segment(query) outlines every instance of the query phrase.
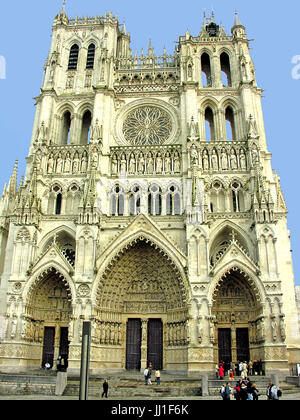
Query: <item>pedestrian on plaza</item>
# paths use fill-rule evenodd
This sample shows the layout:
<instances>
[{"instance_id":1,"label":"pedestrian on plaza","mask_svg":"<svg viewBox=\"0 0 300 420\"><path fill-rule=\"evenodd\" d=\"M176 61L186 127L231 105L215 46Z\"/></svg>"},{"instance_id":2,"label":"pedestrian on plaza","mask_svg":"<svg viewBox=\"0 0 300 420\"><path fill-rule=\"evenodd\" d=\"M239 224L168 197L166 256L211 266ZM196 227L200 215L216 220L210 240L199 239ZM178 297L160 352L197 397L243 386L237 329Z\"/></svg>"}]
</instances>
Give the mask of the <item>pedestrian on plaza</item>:
<instances>
[{"instance_id":1,"label":"pedestrian on plaza","mask_svg":"<svg viewBox=\"0 0 300 420\"><path fill-rule=\"evenodd\" d=\"M219 379L222 380L224 379L224 370L223 365L220 365L219 370Z\"/></svg>"},{"instance_id":2,"label":"pedestrian on plaza","mask_svg":"<svg viewBox=\"0 0 300 420\"><path fill-rule=\"evenodd\" d=\"M231 390L231 388L228 382L226 384L224 383L221 388L220 392L223 400L230 400Z\"/></svg>"},{"instance_id":3,"label":"pedestrian on plaza","mask_svg":"<svg viewBox=\"0 0 300 420\"><path fill-rule=\"evenodd\" d=\"M247 380L247 400L253 400L253 387L252 383L249 379L248 377Z\"/></svg>"},{"instance_id":4,"label":"pedestrian on plaza","mask_svg":"<svg viewBox=\"0 0 300 420\"><path fill-rule=\"evenodd\" d=\"M269 382L268 385L266 392L266 393L268 400L279 400L279 399L282 395L282 390L281 392L280 388L273 384L274 383Z\"/></svg>"},{"instance_id":5,"label":"pedestrian on plaza","mask_svg":"<svg viewBox=\"0 0 300 420\"><path fill-rule=\"evenodd\" d=\"M230 369L229 376L229 380L234 380L234 373L232 369Z\"/></svg>"},{"instance_id":6,"label":"pedestrian on plaza","mask_svg":"<svg viewBox=\"0 0 300 420\"><path fill-rule=\"evenodd\" d=\"M238 381L235 386L234 389L233 393L235 400L240 400L241 396L240 393L241 389L240 386L240 382Z\"/></svg>"},{"instance_id":7,"label":"pedestrian on plaza","mask_svg":"<svg viewBox=\"0 0 300 420\"><path fill-rule=\"evenodd\" d=\"M219 377L219 367L217 363L215 367L216 378L218 379Z\"/></svg>"},{"instance_id":8,"label":"pedestrian on plaza","mask_svg":"<svg viewBox=\"0 0 300 420\"><path fill-rule=\"evenodd\" d=\"M249 376L253 376L253 364L251 360L250 359L248 366L249 372Z\"/></svg>"},{"instance_id":9,"label":"pedestrian on plaza","mask_svg":"<svg viewBox=\"0 0 300 420\"><path fill-rule=\"evenodd\" d=\"M240 400L243 400L244 401L248 399L247 386L243 380L241 384L240 395Z\"/></svg>"},{"instance_id":10,"label":"pedestrian on plaza","mask_svg":"<svg viewBox=\"0 0 300 420\"><path fill-rule=\"evenodd\" d=\"M247 363L246 360L243 364L242 362L242 375L241 375L244 380L247 376L248 371L247 369L248 365L247 367Z\"/></svg>"},{"instance_id":11,"label":"pedestrian on plaza","mask_svg":"<svg viewBox=\"0 0 300 420\"><path fill-rule=\"evenodd\" d=\"M258 400L259 398L259 389L258 391L257 386L254 382L253 387L253 400Z\"/></svg>"},{"instance_id":12,"label":"pedestrian on plaza","mask_svg":"<svg viewBox=\"0 0 300 420\"><path fill-rule=\"evenodd\" d=\"M105 395L106 398L108 398L108 392L109 386L108 381L109 380L105 379L103 385L102 399Z\"/></svg>"},{"instance_id":13,"label":"pedestrian on plaza","mask_svg":"<svg viewBox=\"0 0 300 420\"><path fill-rule=\"evenodd\" d=\"M152 364L149 364L148 370L147 381L147 385L152 385L151 379L152 369Z\"/></svg>"},{"instance_id":14,"label":"pedestrian on plaza","mask_svg":"<svg viewBox=\"0 0 300 420\"><path fill-rule=\"evenodd\" d=\"M160 371L157 369L155 372L155 380L157 385L160 385L160 381L161 377Z\"/></svg>"},{"instance_id":15,"label":"pedestrian on plaza","mask_svg":"<svg viewBox=\"0 0 300 420\"><path fill-rule=\"evenodd\" d=\"M239 376L242 377L243 363L241 362L239 362Z\"/></svg>"},{"instance_id":16,"label":"pedestrian on plaza","mask_svg":"<svg viewBox=\"0 0 300 420\"><path fill-rule=\"evenodd\" d=\"M148 369L146 365L146 368L144 370L144 375L145 385L149 384L148 383L148 372L149 374Z\"/></svg>"}]
</instances>

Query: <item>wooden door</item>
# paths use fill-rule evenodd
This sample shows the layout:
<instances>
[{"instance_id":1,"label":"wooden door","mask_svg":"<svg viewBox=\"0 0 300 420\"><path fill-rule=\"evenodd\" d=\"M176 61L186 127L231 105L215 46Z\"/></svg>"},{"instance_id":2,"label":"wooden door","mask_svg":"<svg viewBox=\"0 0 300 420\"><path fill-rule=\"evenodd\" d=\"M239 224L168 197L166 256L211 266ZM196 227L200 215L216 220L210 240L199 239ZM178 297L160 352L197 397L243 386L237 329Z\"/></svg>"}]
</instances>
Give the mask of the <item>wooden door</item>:
<instances>
[{"instance_id":1,"label":"wooden door","mask_svg":"<svg viewBox=\"0 0 300 420\"><path fill-rule=\"evenodd\" d=\"M141 370L141 319L129 319L127 325L127 334L126 357L126 370Z\"/></svg>"},{"instance_id":2,"label":"wooden door","mask_svg":"<svg viewBox=\"0 0 300 420\"><path fill-rule=\"evenodd\" d=\"M163 360L163 327L161 319L149 319L148 324L148 349L147 353L148 365L152 362L153 369L157 369L161 370L163 368L162 364Z\"/></svg>"},{"instance_id":3,"label":"wooden door","mask_svg":"<svg viewBox=\"0 0 300 420\"><path fill-rule=\"evenodd\" d=\"M42 367L44 367L46 363L50 363L51 369L53 366L54 352L55 332L55 327L45 327L44 330L44 339L43 350Z\"/></svg>"},{"instance_id":4,"label":"wooden door","mask_svg":"<svg viewBox=\"0 0 300 420\"><path fill-rule=\"evenodd\" d=\"M67 368L68 366L69 345L68 334L68 327L61 327L60 330L60 343L59 354L62 358L62 363L64 368Z\"/></svg>"},{"instance_id":5,"label":"wooden door","mask_svg":"<svg viewBox=\"0 0 300 420\"><path fill-rule=\"evenodd\" d=\"M237 360L240 361L245 362L243 361L249 362L250 358L249 345L249 332L248 328L237 328L236 331L237 354Z\"/></svg>"},{"instance_id":6,"label":"wooden door","mask_svg":"<svg viewBox=\"0 0 300 420\"><path fill-rule=\"evenodd\" d=\"M219 362L223 361L224 362L231 362L232 360L231 345L231 329L219 329L218 332L218 338L219 358Z\"/></svg>"}]
</instances>

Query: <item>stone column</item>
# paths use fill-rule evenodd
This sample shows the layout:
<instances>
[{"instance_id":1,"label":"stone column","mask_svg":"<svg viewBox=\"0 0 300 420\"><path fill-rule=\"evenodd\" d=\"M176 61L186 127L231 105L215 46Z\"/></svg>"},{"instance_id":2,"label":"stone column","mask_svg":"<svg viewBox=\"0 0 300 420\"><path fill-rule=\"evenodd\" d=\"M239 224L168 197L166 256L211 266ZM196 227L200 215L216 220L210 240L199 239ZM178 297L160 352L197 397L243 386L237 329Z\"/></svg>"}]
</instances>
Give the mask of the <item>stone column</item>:
<instances>
[{"instance_id":1,"label":"stone column","mask_svg":"<svg viewBox=\"0 0 300 420\"><path fill-rule=\"evenodd\" d=\"M142 329L141 348L141 370L142 372L145 368L147 364L147 348L148 344L147 341L148 323L148 319L142 319Z\"/></svg>"}]
</instances>

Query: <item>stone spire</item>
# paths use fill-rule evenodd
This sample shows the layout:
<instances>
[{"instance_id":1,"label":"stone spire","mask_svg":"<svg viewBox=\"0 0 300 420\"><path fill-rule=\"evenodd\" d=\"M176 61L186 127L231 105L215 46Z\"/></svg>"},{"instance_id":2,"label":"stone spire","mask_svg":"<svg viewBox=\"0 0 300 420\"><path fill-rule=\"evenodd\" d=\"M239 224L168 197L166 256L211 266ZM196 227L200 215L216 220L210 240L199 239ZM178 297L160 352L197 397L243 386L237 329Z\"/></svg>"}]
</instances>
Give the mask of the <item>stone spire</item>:
<instances>
[{"instance_id":1,"label":"stone spire","mask_svg":"<svg viewBox=\"0 0 300 420\"><path fill-rule=\"evenodd\" d=\"M246 39L246 31L245 27L241 22L239 18L237 10L235 12L234 24L231 30L231 31L233 35L234 39L239 38Z\"/></svg>"},{"instance_id":2,"label":"stone spire","mask_svg":"<svg viewBox=\"0 0 300 420\"><path fill-rule=\"evenodd\" d=\"M62 8L55 18L55 20L57 20L61 22L62 23L68 23L68 18L65 7L66 5L66 0L63 0L63 4Z\"/></svg>"},{"instance_id":3,"label":"stone spire","mask_svg":"<svg viewBox=\"0 0 300 420\"><path fill-rule=\"evenodd\" d=\"M12 199L16 197L17 193L17 176L18 164L18 160L16 160L15 163L13 171L8 185L9 198Z\"/></svg>"},{"instance_id":4,"label":"stone spire","mask_svg":"<svg viewBox=\"0 0 300 420\"><path fill-rule=\"evenodd\" d=\"M237 27L238 26L243 26L239 18L237 10L235 12L235 18L233 28Z\"/></svg>"}]
</instances>

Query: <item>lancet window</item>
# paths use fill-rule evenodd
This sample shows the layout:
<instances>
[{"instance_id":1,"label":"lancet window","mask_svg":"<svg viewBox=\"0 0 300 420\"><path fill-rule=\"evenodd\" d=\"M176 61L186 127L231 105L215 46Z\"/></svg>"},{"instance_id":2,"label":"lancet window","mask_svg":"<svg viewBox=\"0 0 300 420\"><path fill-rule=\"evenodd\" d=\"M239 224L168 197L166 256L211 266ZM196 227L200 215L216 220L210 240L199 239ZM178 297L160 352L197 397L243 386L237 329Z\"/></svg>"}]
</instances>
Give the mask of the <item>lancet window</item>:
<instances>
[{"instance_id":1,"label":"lancet window","mask_svg":"<svg viewBox=\"0 0 300 420\"><path fill-rule=\"evenodd\" d=\"M162 197L161 190L162 189L155 185L149 189L148 196L148 214L151 215L161 215L162 209Z\"/></svg>"},{"instance_id":2,"label":"lancet window","mask_svg":"<svg viewBox=\"0 0 300 420\"><path fill-rule=\"evenodd\" d=\"M68 66L68 70L77 70L78 61L79 53L79 46L76 44L75 44L71 47L70 52Z\"/></svg>"},{"instance_id":3,"label":"lancet window","mask_svg":"<svg viewBox=\"0 0 300 420\"><path fill-rule=\"evenodd\" d=\"M210 57L207 53L203 53L201 57L201 61L202 77L202 83L203 87L211 87L212 85L212 75L211 70Z\"/></svg>"},{"instance_id":4,"label":"lancet window","mask_svg":"<svg viewBox=\"0 0 300 420\"><path fill-rule=\"evenodd\" d=\"M88 50L87 56L86 69L88 69L92 70L94 68L95 52L95 43L94 45L93 43L89 45Z\"/></svg>"},{"instance_id":5,"label":"lancet window","mask_svg":"<svg viewBox=\"0 0 300 420\"><path fill-rule=\"evenodd\" d=\"M228 54L225 52L223 52L220 56L220 61L222 77L222 80L224 87L230 87L232 86L231 71L230 64L230 60Z\"/></svg>"}]
</instances>

